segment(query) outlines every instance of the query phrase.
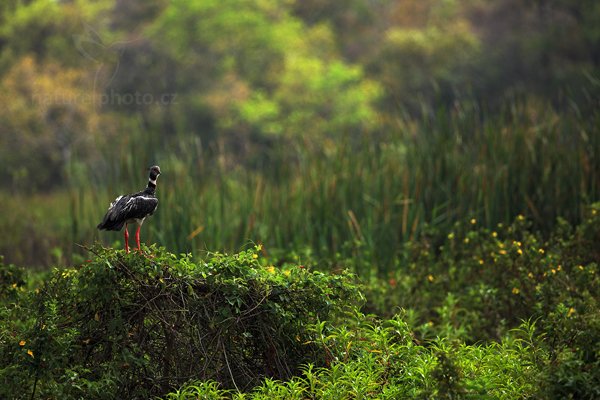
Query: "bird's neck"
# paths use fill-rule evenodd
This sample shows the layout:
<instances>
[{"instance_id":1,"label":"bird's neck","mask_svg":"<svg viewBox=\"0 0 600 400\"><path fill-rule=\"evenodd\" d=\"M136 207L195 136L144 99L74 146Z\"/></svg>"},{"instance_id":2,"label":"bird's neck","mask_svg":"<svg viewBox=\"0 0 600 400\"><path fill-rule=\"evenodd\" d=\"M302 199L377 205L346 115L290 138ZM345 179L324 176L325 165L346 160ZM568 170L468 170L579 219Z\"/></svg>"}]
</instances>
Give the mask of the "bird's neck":
<instances>
[{"instance_id":1,"label":"bird's neck","mask_svg":"<svg viewBox=\"0 0 600 400\"><path fill-rule=\"evenodd\" d=\"M149 179L147 187L145 191L147 192L154 193L156 189L157 185L156 184L156 180Z\"/></svg>"}]
</instances>

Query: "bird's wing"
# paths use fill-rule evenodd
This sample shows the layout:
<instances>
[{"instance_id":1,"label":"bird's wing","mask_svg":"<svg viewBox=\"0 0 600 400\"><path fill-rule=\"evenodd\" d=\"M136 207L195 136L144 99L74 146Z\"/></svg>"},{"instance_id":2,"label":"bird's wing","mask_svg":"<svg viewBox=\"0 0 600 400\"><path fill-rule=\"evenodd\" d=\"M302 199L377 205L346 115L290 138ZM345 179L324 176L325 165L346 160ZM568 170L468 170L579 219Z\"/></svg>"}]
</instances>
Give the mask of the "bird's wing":
<instances>
[{"instance_id":1,"label":"bird's wing","mask_svg":"<svg viewBox=\"0 0 600 400\"><path fill-rule=\"evenodd\" d=\"M125 206L131 197L130 195L117 197L110 205L104 217L102 222L96 227L99 229L120 230L125 221L123 212Z\"/></svg>"},{"instance_id":2,"label":"bird's wing","mask_svg":"<svg viewBox=\"0 0 600 400\"><path fill-rule=\"evenodd\" d=\"M133 219L142 219L151 214L156 210L158 204L158 200L155 196L150 196L143 192L131 195L119 196L111 204L103 220L98 226L99 229L120 230L126 221Z\"/></svg>"},{"instance_id":3,"label":"bird's wing","mask_svg":"<svg viewBox=\"0 0 600 400\"><path fill-rule=\"evenodd\" d=\"M123 207L122 212L124 219L139 218L143 218L153 213L157 207L158 203L158 199L153 196L148 196L141 194L143 195L134 196L129 198Z\"/></svg>"},{"instance_id":4,"label":"bird's wing","mask_svg":"<svg viewBox=\"0 0 600 400\"><path fill-rule=\"evenodd\" d=\"M120 195L122 196L118 196L114 201L110 203L109 207L109 211L122 199L125 197L129 197L130 196L126 196Z\"/></svg>"}]
</instances>

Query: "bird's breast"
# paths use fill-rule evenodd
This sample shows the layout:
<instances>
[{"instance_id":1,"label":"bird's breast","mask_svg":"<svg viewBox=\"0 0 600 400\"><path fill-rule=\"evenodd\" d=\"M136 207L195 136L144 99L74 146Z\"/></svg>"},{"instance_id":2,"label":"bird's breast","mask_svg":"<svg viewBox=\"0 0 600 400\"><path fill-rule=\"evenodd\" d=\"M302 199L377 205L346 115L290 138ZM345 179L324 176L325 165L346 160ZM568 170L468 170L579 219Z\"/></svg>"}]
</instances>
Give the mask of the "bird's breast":
<instances>
[{"instance_id":1,"label":"bird's breast","mask_svg":"<svg viewBox=\"0 0 600 400\"><path fill-rule=\"evenodd\" d=\"M142 217L144 218L131 218L127 220L126 221L127 224L134 224L134 223L140 226L142 225L146 217Z\"/></svg>"}]
</instances>

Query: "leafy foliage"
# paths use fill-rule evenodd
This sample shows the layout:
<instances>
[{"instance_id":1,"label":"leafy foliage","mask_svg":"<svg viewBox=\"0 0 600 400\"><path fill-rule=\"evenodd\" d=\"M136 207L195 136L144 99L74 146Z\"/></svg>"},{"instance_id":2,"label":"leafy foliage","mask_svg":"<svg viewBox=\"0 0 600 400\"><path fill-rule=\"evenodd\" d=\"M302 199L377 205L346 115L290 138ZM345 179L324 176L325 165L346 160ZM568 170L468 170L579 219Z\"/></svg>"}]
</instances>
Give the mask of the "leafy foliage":
<instances>
[{"instance_id":1,"label":"leafy foliage","mask_svg":"<svg viewBox=\"0 0 600 400\"><path fill-rule=\"evenodd\" d=\"M424 322L432 321L441 328L447 324L455 329L460 338L475 341L502 337L508 329L531 317L545 319L559 307L567 307L572 317L580 306L585 308L595 303L589 298L600 289L596 278L599 255L595 242L600 233L597 229L600 214L596 203L588 209L586 220L574 231L563 221L548 240L531 231L530 223L522 216L518 216L512 224L506 226L501 224L494 230L480 226L476 219L457 224L444 240L431 231L420 240L408 244L404 259L399 261L397 272L390 274L386 292L368 297L389 302L423 312L419 317ZM391 308L389 303L371 304L381 315ZM380 281L374 285L374 290L381 290ZM468 327L472 332L461 330Z\"/></svg>"},{"instance_id":2,"label":"leafy foliage","mask_svg":"<svg viewBox=\"0 0 600 400\"><path fill-rule=\"evenodd\" d=\"M391 315L398 306L406 307L416 326L417 337L433 339L439 337L474 343L505 338L525 320L536 321L528 331L522 331L518 336L533 348L536 366L542 372L539 377L540 397L558 397L595 398L600 387L597 377L592 371L598 368L600 361L597 345L599 331L598 327L600 282L598 275L598 263L600 259L597 242L600 238L600 205L594 204L589 207L585 221L574 230L563 221L549 238L545 239L539 234L533 233L527 220L520 215L510 226L499 225L495 230L479 227L475 219L455 225L454 229L440 244L436 244L435 234L408 245L406 257L395 274L391 275L387 286L379 281L368 287L366 295L371 302L366 307L381 315ZM456 366L451 362L447 367L451 370ZM445 378L445 368L438 378Z\"/></svg>"},{"instance_id":3,"label":"leafy foliage","mask_svg":"<svg viewBox=\"0 0 600 400\"><path fill-rule=\"evenodd\" d=\"M260 399L351 398L379 399L462 398L504 398L529 397L537 393L534 384L537 372L532 360L533 350L517 340L507 340L503 343L489 346L474 346L454 345L441 340L433 342L426 347L415 343L410 327L400 318L384 321L379 321L356 313L353 327L334 328L325 324L316 325L317 340L332 356L331 364L325 368L319 368L309 364L304 367L301 375L287 381L265 380L263 384L247 394L219 389L213 382L195 382L187 384L178 391L168 395L166 399L182 399L206 396L206 398Z\"/></svg>"}]
</instances>

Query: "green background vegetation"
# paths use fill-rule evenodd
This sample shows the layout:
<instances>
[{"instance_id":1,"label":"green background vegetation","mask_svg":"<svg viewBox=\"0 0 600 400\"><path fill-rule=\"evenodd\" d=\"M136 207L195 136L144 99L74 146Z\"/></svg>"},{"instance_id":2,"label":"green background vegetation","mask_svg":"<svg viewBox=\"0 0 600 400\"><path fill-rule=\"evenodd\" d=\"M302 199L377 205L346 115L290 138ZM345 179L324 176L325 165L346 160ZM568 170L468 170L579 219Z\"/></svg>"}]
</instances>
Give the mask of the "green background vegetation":
<instances>
[{"instance_id":1,"label":"green background vegetation","mask_svg":"<svg viewBox=\"0 0 600 400\"><path fill-rule=\"evenodd\" d=\"M417 398L592 398L599 397L598 366L598 202L600 198L600 3L592 0L394 1L250 0L4 0L0 6L0 155L4 173L0 186L2 328L0 332L1 397L120 397ZM147 256L121 254L122 235L94 229L115 196L144 187L148 167L157 163L163 172L158 183L159 210L141 229ZM242 322L255 311L264 321ZM217 350L201 347L216 342Z\"/></svg>"}]
</instances>

